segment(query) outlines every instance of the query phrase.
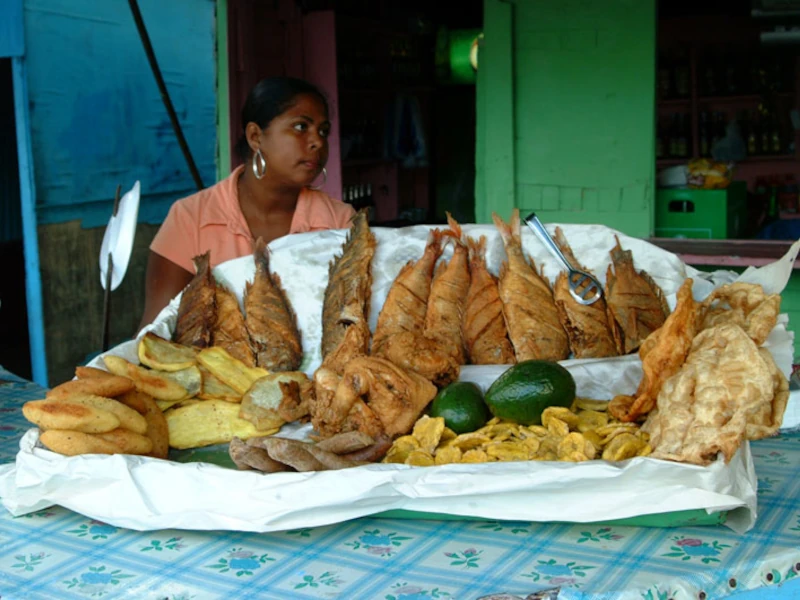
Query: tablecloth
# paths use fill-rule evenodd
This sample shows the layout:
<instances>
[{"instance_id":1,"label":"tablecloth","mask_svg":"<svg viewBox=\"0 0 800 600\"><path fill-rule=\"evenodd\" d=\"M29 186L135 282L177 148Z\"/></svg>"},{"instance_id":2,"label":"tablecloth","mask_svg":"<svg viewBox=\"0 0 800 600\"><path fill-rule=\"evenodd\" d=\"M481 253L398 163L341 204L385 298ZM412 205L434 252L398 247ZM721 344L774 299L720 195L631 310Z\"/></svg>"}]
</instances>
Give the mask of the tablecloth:
<instances>
[{"instance_id":1,"label":"tablecloth","mask_svg":"<svg viewBox=\"0 0 800 600\"><path fill-rule=\"evenodd\" d=\"M726 597L757 588L769 592L800 592L800 437L796 432L752 443L759 484L759 516L755 527L743 536L723 526L648 528L607 525L535 524L523 522L364 518L331 526L267 534L180 531L138 532L112 527L56 506L15 519L0 507L0 597L4 599L138 599L201 600L243 598L276 599L338 598L395 600L474 599L504 592L522 598L539 591L559 588L558 599L632 598L650 600ZM0 369L0 463L14 461L20 436L30 427L19 411L23 402L44 396L41 388Z\"/></svg>"}]
</instances>

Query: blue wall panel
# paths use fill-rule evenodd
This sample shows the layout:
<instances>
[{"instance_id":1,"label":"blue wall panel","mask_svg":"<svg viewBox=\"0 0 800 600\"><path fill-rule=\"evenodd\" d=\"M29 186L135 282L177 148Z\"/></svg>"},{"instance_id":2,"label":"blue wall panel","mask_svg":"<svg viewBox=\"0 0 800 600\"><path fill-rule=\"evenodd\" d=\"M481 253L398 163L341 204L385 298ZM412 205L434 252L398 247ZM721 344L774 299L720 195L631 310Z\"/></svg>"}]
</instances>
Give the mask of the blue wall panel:
<instances>
[{"instance_id":1,"label":"blue wall panel","mask_svg":"<svg viewBox=\"0 0 800 600\"><path fill-rule=\"evenodd\" d=\"M143 196L139 220L159 223L174 200L194 192L195 187L178 144L142 46L127 2L98 2L94 0L24 0L24 19L38 223L61 222L79 217L87 227L105 225L110 215L112 198L118 183L127 191L137 179L141 181ZM216 118L215 73L215 0L139 0L141 12L178 117L205 185L215 183Z\"/></svg>"},{"instance_id":2,"label":"blue wall panel","mask_svg":"<svg viewBox=\"0 0 800 600\"><path fill-rule=\"evenodd\" d=\"M0 58L5 58L22 56L24 52L24 38L22 0L0 0Z\"/></svg>"}]
</instances>

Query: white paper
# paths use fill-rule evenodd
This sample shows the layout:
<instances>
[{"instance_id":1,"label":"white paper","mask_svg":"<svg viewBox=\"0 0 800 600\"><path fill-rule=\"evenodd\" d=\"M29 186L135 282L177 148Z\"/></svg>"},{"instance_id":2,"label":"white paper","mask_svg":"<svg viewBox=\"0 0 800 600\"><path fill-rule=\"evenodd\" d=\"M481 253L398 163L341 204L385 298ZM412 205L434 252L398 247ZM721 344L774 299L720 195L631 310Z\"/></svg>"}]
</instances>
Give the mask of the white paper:
<instances>
[{"instance_id":1,"label":"white paper","mask_svg":"<svg viewBox=\"0 0 800 600\"><path fill-rule=\"evenodd\" d=\"M511 520L592 522L688 509L733 510L726 523L739 532L751 528L756 518L756 479L747 443L727 466L721 459L707 467L642 458L616 463L593 461L582 463L526 462L443 466L422 468L380 464L333 472L265 474L230 470L207 464L182 464L126 455L63 457L36 445L38 431L30 430L22 440L16 464L0 469L0 496L7 509L18 516L56 503L112 525L141 530L168 528L271 531L328 524L393 509ZM320 363L321 309L329 262L341 249L346 230L291 235L271 243L271 268L279 274L297 315L305 354L302 369L311 375ZM597 225L560 225L578 258L604 282L616 233L625 249L632 249L635 265L651 274L665 292L672 308L677 290L686 277L695 278L694 297L701 300L716 286L736 278L728 272L701 273L683 264L678 257L648 243ZM384 298L402 265L421 256L430 227L422 226L400 229L374 229L378 244L374 262L370 323L373 330ZM635 391L642 374L640 360L636 356L562 361L576 379L578 394L599 399ZM253 257L243 257L216 267L215 278L241 297L245 282L253 279ZM784 315L766 343L780 368L789 376L793 356L792 338ZM467 225L464 231L472 237L487 235L487 262L495 274L506 255L494 226ZM523 231L524 246L552 281L559 271L557 263L530 231ZM505 366L465 366L460 377L486 388L505 370ZM179 298L175 298L146 330L168 338L174 328ZM764 267L747 275L781 290L788 279L788 273ZM108 351L138 363L135 339ZM305 440L311 426L288 425L277 435ZM100 357L90 365L103 367Z\"/></svg>"}]
</instances>

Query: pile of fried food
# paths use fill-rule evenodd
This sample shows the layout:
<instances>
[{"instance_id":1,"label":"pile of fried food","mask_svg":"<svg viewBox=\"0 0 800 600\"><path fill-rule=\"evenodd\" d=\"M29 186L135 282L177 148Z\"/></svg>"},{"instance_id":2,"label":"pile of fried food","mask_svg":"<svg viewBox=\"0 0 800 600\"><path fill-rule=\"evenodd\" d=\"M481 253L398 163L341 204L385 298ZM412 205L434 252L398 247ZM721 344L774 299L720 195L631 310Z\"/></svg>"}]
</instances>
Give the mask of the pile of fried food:
<instances>
[{"instance_id":1,"label":"pile of fried food","mask_svg":"<svg viewBox=\"0 0 800 600\"><path fill-rule=\"evenodd\" d=\"M617 421L606 414L607 402L577 397L571 408L549 407L542 413L542 425L526 426L493 418L484 426L475 431L458 435L445 426L444 418L424 416L417 421L411 434L399 437L394 442L382 462L424 466L430 466L454 463L475 463L534 460L580 462L596 459L616 461L650 454L649 435L641 431L637 424Z\"/></svg>"},{"instance_id":2,"label":"pile of fried food","mask_svg":"<svg viewBox=\"0 0 800 600\"><path fill-rule=\"evenodd\" d=\"M81 401L68 396L56 410L52 398L27 404L26 416L43 429L42 444L68 454L112 450L166 456L163 443L148 449L141 421L108 417L134 394L164 411L170 447L180 449L229 442L231 456L241 467L269 471L332 468L385 460L417 465L516 459L577 460L600 458L615 460L651 452L653 457L707 465L721 452L728 461L744 441L772 435L778 430L788 398L788 383L763 344L777 322L781 298L749 283L723 285L701 303L693 299L691 278L678 291L676 308L671 313L662 290L646 272L636 269L631 252L617 241L611 250L603 298L588 306L575 302L563 272L552 284L522 248L519 213L515 208L509 223L493 215L507 254L497 277L488 270L485 257L487 239L470 239L449 215L447 229L432 229L421 257L402 267L386 296L373 333L368 326L375 241L364 212L357 213L341 252L331 261L322 309L322 363L310 378L300 370L303 345L293 309L278 275L270 271L268 247L259 239L253 252L256 268L253 282L246 285L242 303L212 276L209 253L195 259L197 274L183 292L171 342L149 333L139 341L139 366L108 354L103 361L116 380L129 382L125 391L80 387L88 374L55 389L80 389ZM604 409L549 409L546 425L529 427L495 421L478 431L458 436L422 414L441 388L458 378L461 364L508 364L529 359L602 358L638 352L645 372L635 395L616 396ZM284 423L311 421L316 443L269 439ZM575 266L585 270L558 228L554 240ZM64 416L78 405L92 408L80 418ZM446 244L454 245L450 259L440 261ZM589 417L604 424L587 429ZM75 432L66 446L64 432Z\"/></svg>"},{"instance_id":3,"label":"pile of fried food","mask_svg":"<svg viewBox=\"0 0 800 600\"><path fill-rule=\"evenodd\" d=\"M83 454L132 454L168 458L168 426L163 414L151 396L138 390L132 379L89 367L77 367L76 372L78 379L64 383L48 391L45 399L26 402L22 408L24 416L42 430L40 440L47 448L68 456Z\"/></svg>"}]
</instances>

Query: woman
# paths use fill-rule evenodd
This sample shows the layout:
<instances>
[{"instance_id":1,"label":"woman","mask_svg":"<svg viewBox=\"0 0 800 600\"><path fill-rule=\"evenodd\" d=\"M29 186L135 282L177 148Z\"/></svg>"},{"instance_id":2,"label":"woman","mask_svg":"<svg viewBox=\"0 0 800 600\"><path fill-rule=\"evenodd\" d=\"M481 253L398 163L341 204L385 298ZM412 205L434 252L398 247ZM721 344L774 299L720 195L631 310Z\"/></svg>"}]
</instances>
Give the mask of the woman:
<instances>
[{"instance_id":1,"label":"woman","mask_svg":"<svg viewBox=\"0 0 800 600\"><path fill-rule=\"evenodd\" d=\"M192 258L210 250L211 266L252 253L254 240L261 236L268 242L288 234L327 229L346 228L355 212L352 207L310 187L320 176L324 183L330 128L327 101L316 87L302 80L290 78L269 78L261 81L250 92L242 112L243 134L237 149L245 161L228 178L205 190L176 202L152 242L147 266L145 308L140 328L150 323L170 300L184 288L195 274Z\"/></svg>"}]
</instances>

